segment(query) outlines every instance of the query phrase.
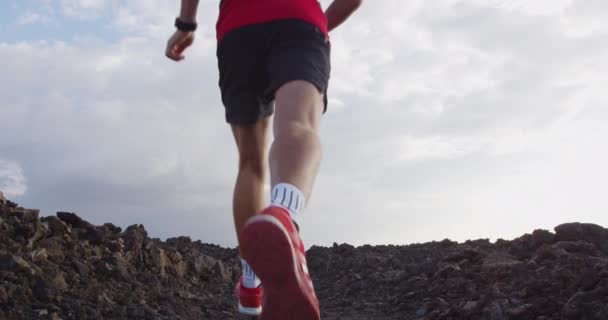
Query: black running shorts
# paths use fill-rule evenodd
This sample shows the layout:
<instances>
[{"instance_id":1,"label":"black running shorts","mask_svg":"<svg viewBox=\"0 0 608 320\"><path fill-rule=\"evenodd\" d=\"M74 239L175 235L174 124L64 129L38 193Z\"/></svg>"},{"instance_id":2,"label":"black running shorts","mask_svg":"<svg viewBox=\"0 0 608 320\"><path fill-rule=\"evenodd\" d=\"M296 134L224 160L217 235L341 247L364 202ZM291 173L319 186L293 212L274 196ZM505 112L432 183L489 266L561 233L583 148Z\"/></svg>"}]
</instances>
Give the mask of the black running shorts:
<instances>
[{"instance_id":1,"label":"black running shorts","mask_svg":"<svg viewBox=\"0 0 608 320\"><path fill-rule=\"evenodd\" d=\"M296 80L303 80L314 84L324 95L324 113L327 108L327 90L330 73L330 45L324 34L316 26L300 20L289 19L244 26L229 32L218 42L217 51L219 74L219 84L227 122L236 125L244 125L256 123L260 118L272 115L274 108L275 92L285 83Z\"/></svg>"}]
</instances>

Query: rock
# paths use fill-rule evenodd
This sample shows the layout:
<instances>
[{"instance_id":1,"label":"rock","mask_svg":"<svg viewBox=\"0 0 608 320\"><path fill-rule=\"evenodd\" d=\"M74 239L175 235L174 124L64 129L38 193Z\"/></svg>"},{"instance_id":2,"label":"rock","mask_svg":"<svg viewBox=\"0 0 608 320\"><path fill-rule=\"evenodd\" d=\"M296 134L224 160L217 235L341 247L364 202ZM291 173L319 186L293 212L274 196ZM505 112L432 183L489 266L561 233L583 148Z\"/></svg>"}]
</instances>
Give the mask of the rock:
<instances>
[{"instance_id":1,"label":"rock","mask_svg":"<svg viewBox=\"0 0 608 320\"><path fill-rule=\"evenodd\" d=\"M604 239L608 237L608 230L600 226L595 224L583 223L566 223L568 224L563 224L556 227L554 229L556 233L556 237L557 241L568 241L587 240Z\"/></svg>"},{"instance_id":2,"label":"rock","mask_svg":"<svg viewBox=\"0 0 608 320\"><path fill-rule=\"evenodd\" d=\"M4 254L0 255L0 271L13 271L16 269L17 265L16 261L12 255L11 255Z\"/></svg>"},{"instance_id":3,"label":"rock","mask_svg":"<svg viewBox=\"0 0 608 320\"><path fill-rule=\"evenodd\" d=\"M211 272L216 264L218 260L212 257L208 256L204 254L200 254L195 257L192 262L195 272L201 274Z\"/></svg>"},{"instance_id":4,"label":"rock","mask_svg":"<svg viewBox=\"0 0 608 320\"><path fill-rule=\"evenodd\" d=\"M110 277L113 275L114 271L116 268L112 265L105 261L101 260L96 260L94 263L94 269L97 276L98 277Z\"/></svg>"},{"instance_id":5,"label":"rock","mask_svg":"<svg viewBox=\"0 0 608 320\"><path fill-rule=\"evenodd\" d=\"M46 225L41 224L40 221L35 221L32 225L34 230L30 237L28 238L26 248L30 251L34 246L37 241L47 236L49 232L49 230Z\"/></svg>"},{"instance_id":6,"label":"rock","mask_svg":"<svg viewBox=\"0 0 608 320\"><path fill-rule=\"evenodd\" d=\"M38 247L44 249L45 249L48 259L52 260L53 262L60 263L65 259L65 254L63 248L63 244L64 240L63 237L57 236L52 237L43 239L38 242Z\"/></svg>"},{"instance_id":7,"label":"rock","mask_svg":"<svg viewBox=\"0 0 608 320\"><path fill-rule=\"evenodd\" d=\"M428 308L425 306L421 306L423 307L418 308L415 313L417 317L424 317L428 312Z\"/></svg>"},{"instance_id":8,"label":"rock","mask_svg":"<svg viewBox=\"0 0 608 320\"><path fill-rule=\"evenodd\" d=\"M588 291L578 291L568 300L561 311L561 317L566 320L571 319L594 319L592 320L608 319L608 279L605 279L592 290Z\"/></svg>"},{"instance_id":9,"label":"rock","mask_svg":"<svg viewBox=\"0 0 608 320\"><path fill-rule=\"evenodd\" d=\"M608 254L608 230L596 224L584 223L570 223L564 224L555 227L556 237L556 241L575 241L580 240L588 242L595 245L606 254Z\"/></svg>"},{"instance_id":10,"label":"rock","mask_svg":"<svg viewBox=\"0 0 608 320\"><path fill-rule=\"evenodd\" d=\"M187 264L183 261L179 261L174 264L174 268L175 272L176 275L181 278L185 276L187 272Z\"/></svg>"},{"instance_id":11,"label":"rock","mask_svg":"<svg viewBox=\"0 0 608 320\"><path fill-rule=\"evenodd\" d=\"M30 264L25 260L21 257L13 255L0 255L0 271L23 272L32 274L35 272Z\"/></svg>"},{"instance_id":12,"label":"rock","mask_svg":"<svg viewBox=\"0 0 608 320\"><path fill-rule=\"evenodd\" d=\"M35 298L40 301L46 303L50 302L55 298L56 293L52 286L48 281L41 277L38 277L36 280L32 289L32 292Z\"/></svg>"},{"instance_id":13,"label":"rock","mask_svg":"<svg viewBox=\"0 0 608 320\"><path fill-rule=\"evenodd\" d=\"M549 244L554 242L555 240L555 235L547 230L539 229L535 230L534 230L531 236L531 241L534 247L537 247L543 244Z\"/></svg>"},{"instance_id":14,"label":"rock","mask_svg":"<svg viewBox=\"0 0 608 320\"><path fill-rule=\"evenodd\" d=\"M165 252L165 250L157 247L153 247L151 250L152 263L153 269L154 272L162 276L166 276L166 271L168 267L169 263L169 259Z\"/></svg>"},{"instance_id":15,"label":"rock","mask_svg":"<svg viewBox=\"0 0 608 320\"><path fill-rule=\"evenodd\" d=\"M571 253L582 253L588 255L597 256L599 253L598 249L592 244L588 243L584 241L579 240L577 241L560 241L552 245L553 247L566 252Z\"/></svg>"},{"instance_id":16,"label":"rock","mask_svg":"<svg viewBox=\"0 0 608 320\"><path fill-rule=\"evenodd\" d=\"M8 303L8 295L5 288L2 286L0 286L0 303L4 304Z\"/></svg>"},{"instance_id":17,"label":"rock","mask_svg":"<svg viewBox=\"0 0 608 320\"><path fill-rule=\"evenodd\" d=\"M182 277L186 274L187 270L187 265L182 259L181 254L176 251L165 251L164 249L153 247L151 249L153 253L153 262L155 267L157 271L160 275L165 276L169 270L173 275L177 275L178 277Z\"/></svg>"},{"instance_id":18,"label":"rock","mask_svg":"<svg viewBox=\"0 0 608 320\"><path fill-rule=\"evenodd\" d=\"M484 309L483 314L485 315L483 319L496 320L506 320L507 318L501 305L499 302L492 302L485 308Z\"/></svg>"},{"instance_id":19,"label":"rock","mask_svg":"<svg viewBox=\"0 0 608 320\"><path fill-rule=\"evenodd\" d=\"M435 275L441 278L445 278L450 275L457 273L461 271L461 269L458 265L452 264L448 264L441 268Z\"/></svg>"},{"instance_id":20,"label":"rock","mask_svg":"<svg viewBox=\"0 0 608 320\"><path fill-rule=\"evenodd\" d=\"M0 204L5 204L6 200L6 199L3 193L2 192L1 190L0 192Z\"/></svg>"},{"instance_id":21,"label":"rock","mask_svg":"<svg viewBox=\"0 0 608 320\"><path fill-rule=\"evenodd\" d=\"M108 241L106 244L106 245L110 251L115 252L123 252L125 247L124 245L124 241L123 240L119 238L118 240L112 241Z\"/></svg>"},{"instance_id":22,"label":"rock","mask_svg":"<svg viewBox=\"0 0 608 320\"><path fill-rule=\"evenodd\" d=\"M525 304L514 308L512 308L506 313L509 315L510 319L523 319L530 318L531 312L532 314L533 305L531 304Z\"/></svg>"},{"instance_id":23,"label":"rock","mask_svg":"<svg viewBox=\"0 0 608 320\"><path fill-rule=\"evenodd\" d=\"M57 312L55 312L51 314L50 319L51 320L62 320L62 319Z\"/></svg>"},{"instance_id":24,"label":"rock","mask_svg":"<svg viewBox=\"0 0 608 320\"><path fill-rule=\"evenodd\" d=\"M50 216L43 218L42 221L47 223L50 231L51 231L52 235L57 236L63 236L64 233L71 233L71 230L67 223L65 222L61 219L55 216Z\"/></svg>"},{"instance_id":25,"label":"rock","mask_svg":"<svg viewBox=\"0 0 608 320\"><path fill-rule=\"evenodd\" d=\"M572 296L564 306L562 310L562 319L581 319L582 310L583 306L582 307L581 301L584 295L584 292L578 292Z\"/></svg>"},{"instance_id":26,"label":"rock","mask_svg":"<svg viewBox=\"0 0 608 320\"><path fill-rule=\"evenodd\" d=\"M71 263L72 270L74 270L78 275L82 277L82 276L87 277L91 269L92 268L77 259L73 259L72 258Z\"/></svg>"},{"instance_id":27,"label":"rock","mask_svg":"<svg viewBox=\"0 0 608 320\"><path fill-rule=\"evenodd\" d=\"M109 223L105 223L103 226L104 229L108 232L112 234L119 234L122 232L122 228L114 225L115 224Z\"/></svg>"},{"instance_id":28,"label":"rock","mask_svg":"<svg viewBox=\"0 0 608 320\"><path fill-rule=\"evenodd\" d=\"M48 255L46 249L42 248L43 249L38 249L34 250L31 254L31 259L34 263L38 263L46 261L48 259Z\"/></svg>"},{"instance_id":29,"label":"rock","mask_svg":"<svg viewBox=\"0 0 608 320\"><path fill-rule=\"evenodd\" d=\"M567 251L558 247L551 245L543 245L536 251L536 255L534 256L534 260L542 262L544 262L544 260L554 260L562 257L566 257L569 255Z\"/></svg>"},{"instance_id":30,"label":"rock","mask_svg":"<svg viewBox=\"0 0 608 320\"><path fill-rule=\"evenodd\" d=\"M72 227L75 228L87 229L94 228L91 224L85 221L78 216L74 213L66 212L57 212L57 217Z\"/></svg>"},{"instance_id":31,"label":"rock","mask_svg":"<svg viewBox=\"0 0 608 320\"><path fill-rule=\"evenodd\" d=\"M114 267L115 266L119 276L124 280L128 280L131 275L129 269L129 264L127 260L123 257L121 253L117 252L116 252L112 255Z\"/></svg>"},{"instance_id":32,"label":"rock","mask_svg":"<svg viewBox=\"0 0 608 320\"><path fill-rule=\"evenodd\" d=\"M484 258L481 268L482 272L494 272L498 270L507 270L512 268L521 264L521 262L514 259L514 257L504 253L494 253Z\"/></svg>"},{"instance_id":33,"label":"rock","mask_svg":"<svg viewBox=\"0 0 608 320\"><path fill-rule=\"evenodd\" d=\"M228 272L228 271L221 260L218 260L215 265L214 270L215 274L219 276L223 282L230 282L231 278Z\"/></svg>"},{"instance_id":34,"label":"rock","mask_svg":"<svg viewBox=\"0 0 608 320\"><path fill-rule=\"evenodd\" d=\"M27 223L25 224L32 223L38 220L39 214L39 210L35 209L28 209L17 207L10 209L11 216L12 215L17 218L23 223ZM26 225L21 225L22 227Z\"/></svg>"},{"instance_id":35,"label":"rock","mask_svg":"<svg viewBox=\"0 0 608 320\"><path fill-rule=\"evenodd\" d=\"M99 245L103 243L105 239L105 235L103 231L94 227L90 227L92 228L83 229L85 230L81 232L80 231L79 236L81 239L89 241L92 245Z\"/></svg>"},{"instance_id":36,"label":"rock","mask_svg":"<svg viewBox=\"0 0 608 320\"><path fill-rule=\"evenodd\" d=\"M310 272L320 301L322 318L326 320L348 319L352 320L375 319L381 320L486 319L490 320L513 319L529 320L570 319L585 320L608 319L608 255L603 248L603 228L578 224L557 226L557 235L545 230L537 230L516 239L491 242L485 239L457 243L448 240L408 245L355 246L343 244L327 248L316 246L307 251ZM150 238L142 225L132 225L124 230L109 223L97 227L72 213L61 213L56 217L39 217L36 213L7 202L0 207L0 319L239 319L234 303L233 287L240 274L239 251L181 237L169 238L165 241Z\"/></svg>"},{"instance_id":37,"label":"rock","mask_svg":"<svg viewBox=\"0 0 608 320\"><path fill-rule=\"evenodd\" d=\"M22 258L18 256L13 256L13 258L16 264L16 270L22 272L31 273L32 275L35 271L32 268L32 267L27 261Z\"/></svg>"},{"instance_id":38,"label":"rock","mask_svg":"<svg viewBox=\"0 0 608 320\"><path fill-rule=\"evenodd\" d=\"M52 279L51 282L54 288L59 291L62 292L66 291L69 288L67 283L62 272L58 272Z\"/></svg>"},{"instance_id":39,"label":"rock","mask_svg":"<svg viewBox=\"0 0 608 320\"><path fill-rule=\"evenodd\" d=\"M469 314L476 310L478 306L478 302L476 301L467 301L463 307L460 309L463 311L467 314Z\"/></svg>"},{"instance_id":40,"label":"rock","mask_svg":"<svg viewBox=\"0 0 608 320\"><path fill-rule=\"evenodd\" d=\"M481 251L477 249L469 247L469 248L455 250L455 251L448 254L443 260L447 262L459 262L463 260L467 260L474 261L483 254L482 253Z\"/></svg>"},{"instance_id":41,"label":"rock","mask_svg":"<svg viewBox=\"0 0 608 320\"><path fill-rule=\"evenodd\" d=\"M407 274L405 271L401 270L389 270L385 272L384 271L383 277L384 281L389 282L399 282L406 279L407 278ZM362 277L358 275L356 275L360 281Z\"/></svg>"},{"instance_id":42,"label":"rock","mask_svg":"<svg viewBox=\"0 0 608 320\"><path fill-rule=\"evenodd\" d=\"M203 268L207 269L205 270L210 270L216 265L218 260L210 256L204 255L205 254L201 255L201 261Z\"/></svg>"},{"instance_id":43,"label":"rock","mask_svg":"<svg viewBox=\"0 0 608 320\"><path fill-rule=\"evenodd\" d=\"M595 268L582 268L578 273L579 281L578 286L584 291L592 290L597 284L601 279L602 277Z\"/></svg>"},{"instance_id":44,"label":"rock","mask_svg":"<svg viewBox=\"0 0 608 320\"><path fill-rule=\"evenodd\" d=\"M201 302L205 300L204 297L201 296L187 291L178 291L178 296L183 297L181 298L187 299L201 301Z\"/></svg>"},{"instance_id":45,"label":"rock","mask_svg":"<svg viewBox=\"0 0 608 320\"><path fill-rule=\"evenodd\" d=\"M136 225L132 225L128 227L123 233L122 238L125 243L125 245L129 250L133 250L137 248L142 247L147 242L146 239L148 235L145 229L140 223Z\"/></svg>"}]
</instances>

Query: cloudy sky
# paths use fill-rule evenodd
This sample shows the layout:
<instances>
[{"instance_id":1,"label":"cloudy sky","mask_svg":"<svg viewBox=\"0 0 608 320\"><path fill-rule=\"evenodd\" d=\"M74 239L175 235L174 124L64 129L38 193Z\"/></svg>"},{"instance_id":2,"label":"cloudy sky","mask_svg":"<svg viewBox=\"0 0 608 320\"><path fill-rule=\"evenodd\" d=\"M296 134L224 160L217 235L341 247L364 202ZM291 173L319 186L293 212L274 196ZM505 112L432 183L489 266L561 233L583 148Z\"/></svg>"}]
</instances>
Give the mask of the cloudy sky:
<instances>
[{"instance_id":1,"label":"cloudy sky","mask_svg":"<svg viewBox=\"0 0 608 320\"><path fill-rule=\"evenodd\" d=\"M550 229L563 222L582 221L608 226L607 182L608 178L608 93L608 1L599 0L368 0L352 20L332 35L333 64L329 110L322 123L324 159L315 190L302 225L306 245L341 243L402 244L451 238L460 242L470 238L510 239L538 228ZM70 210L97 224L111 222L124 227L138 222L145 225L151 236L163 238L182 235L225 246L235 246L230 204L237 163L231 132L225 123L217 85L214 24L219 0L201 0L198 39L184 62L177 64L164 58L164 47L180 2L176 0L5 0L0 5L0 190L25 207L41 208L43 216Z\"/></svg>"}]
</instances>

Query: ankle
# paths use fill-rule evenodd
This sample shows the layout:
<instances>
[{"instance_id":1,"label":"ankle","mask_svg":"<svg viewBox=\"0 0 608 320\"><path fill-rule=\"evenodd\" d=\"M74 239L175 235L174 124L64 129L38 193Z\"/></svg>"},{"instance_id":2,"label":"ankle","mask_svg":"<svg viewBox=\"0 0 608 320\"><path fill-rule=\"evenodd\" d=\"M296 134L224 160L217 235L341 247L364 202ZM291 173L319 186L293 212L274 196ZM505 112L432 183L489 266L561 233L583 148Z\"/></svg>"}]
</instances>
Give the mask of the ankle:
<instances>
[{"instance_id":1,"label":"ankle","mask_svg":"<svg viewBox=\"0 0 608 320\"><path fill-rule=\"evenodd\" d=\"M243 287L248 288L256 288L260 286L261 282L260 280L249 265L247 261L245 259L241 258L242 270L242 281Z\"/></svg>"},{"instance_id":2,"label":"ankle","mask_svg":"<svg viewBox=\"0 0 608 320\"><path fill-rule=\"evenodd\" d=\"M273 188L271 194L271 205L283 208L283 209L287 210L292 220L298 229L299 231L299 219L305 205L305 197L302 191L295 186L291 184L287 183L277 183Z\"/></svg>"}]
</instances>

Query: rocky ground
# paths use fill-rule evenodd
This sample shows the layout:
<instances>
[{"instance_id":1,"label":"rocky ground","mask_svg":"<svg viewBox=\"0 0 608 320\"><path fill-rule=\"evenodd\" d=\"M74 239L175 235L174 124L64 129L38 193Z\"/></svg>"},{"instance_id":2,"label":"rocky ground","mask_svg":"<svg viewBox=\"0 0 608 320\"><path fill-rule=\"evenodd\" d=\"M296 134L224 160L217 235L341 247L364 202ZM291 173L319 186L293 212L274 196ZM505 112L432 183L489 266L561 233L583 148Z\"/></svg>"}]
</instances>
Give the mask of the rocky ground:
<instances>
[{"instance_id":1,"label":"rocky ground","mask_svg":"<svg viewBox=\"0 0 608 320\"><path fill-rule=\"evenodd\" d=\"M459 244L448 240L404 246L365 246L335 245L331 248L313 247L308 251L309 265L322 306L322 319L429 319L577 319L608 319L608 230L596 225L572 223L556 227L554 232L538 230L511 241L474 240ZM124 230L109 223L99 226L92 225L72 213L60 212L55 216L40 217L37 210L24 209L0 197L0 319L244 319L236 314L232 289L241 269L236 251L180 237L163 240L149 238L143 225L133 225Z\"/></svg>"}]
</instances>

